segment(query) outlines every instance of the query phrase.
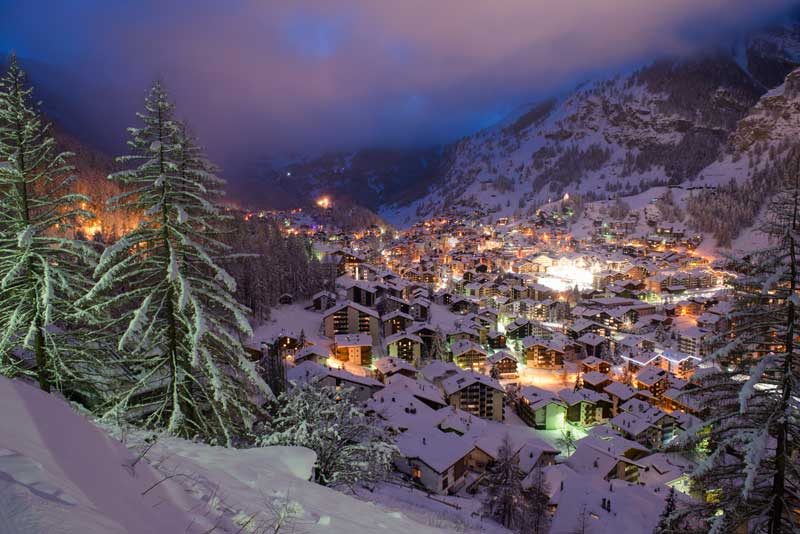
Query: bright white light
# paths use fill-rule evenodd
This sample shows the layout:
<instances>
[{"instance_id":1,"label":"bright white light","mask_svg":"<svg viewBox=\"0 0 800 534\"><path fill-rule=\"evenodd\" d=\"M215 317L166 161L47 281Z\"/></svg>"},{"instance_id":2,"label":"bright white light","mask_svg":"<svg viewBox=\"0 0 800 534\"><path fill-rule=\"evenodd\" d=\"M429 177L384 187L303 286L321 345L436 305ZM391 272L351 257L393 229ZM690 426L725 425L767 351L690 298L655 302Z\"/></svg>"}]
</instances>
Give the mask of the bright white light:
<instances>
[{"instance_id":1,"label":"bright white light","mask_svg":"<svg viewBox=\"0 0 800 534\"><path fill-rule=\"evenodd\" d=\"M593 273L590 269L574 266L565 266L555 265L548 269L546 275L538 278L538 283L546 286L556 291L563 291L571 289L577 286L579 290L591 289L593 286Z\"/></svg>"}]
</instances>

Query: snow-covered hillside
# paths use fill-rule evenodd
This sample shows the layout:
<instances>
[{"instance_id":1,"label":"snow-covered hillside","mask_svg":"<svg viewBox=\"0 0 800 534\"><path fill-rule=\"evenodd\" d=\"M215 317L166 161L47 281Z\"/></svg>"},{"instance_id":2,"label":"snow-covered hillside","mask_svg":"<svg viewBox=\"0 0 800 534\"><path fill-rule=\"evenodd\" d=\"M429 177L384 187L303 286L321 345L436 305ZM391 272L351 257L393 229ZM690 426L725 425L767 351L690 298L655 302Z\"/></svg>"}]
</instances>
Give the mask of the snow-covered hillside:
<instances>
[{"instance_id":1,"label":"snow-covered hillside","mask_svg":"<svg viewBox=\"0 0 800 534\"><path fill-rule=\"evenodd\" d=\"M146 444L141 433L123 434L128 446L115 439L64 402L22 382L0 378L0 534L162 534L216 532L285 532L371 534L378 532L394 534L443 532L411 520L400 513L309 482L314 453L304 448L274 447L241 450L213 447L174 438L161 438L137 461ZM276 520L284 519L284 528L275 530Z\"/></svg>"},{"instance_id":2,"label":"snow-covered hillside","mask_svg":"<svg viewBox=\"0 0 800 534\"><path fill-rule=\"evenodd\" d=\"M783 81L783 77L800 63L797 25L790 25L752 36L738 52L721 52L677 60L661 60L631 74L589 83L563 98L545 101L498 125L461 140L452 148L446 172L425 196L410 204L386 206L380 214L401 226L441 209L480 206L501 215L524 215L567 192L593 199L635 195L657 185L678 184L697 179L708 171L720 170L712 165L732 151L729 139L737 146L748 142L748 138L730 138L742 118L750 117L763 94ZM761 130L750 128L755 135Z\"/></svg>"}]
</instances>

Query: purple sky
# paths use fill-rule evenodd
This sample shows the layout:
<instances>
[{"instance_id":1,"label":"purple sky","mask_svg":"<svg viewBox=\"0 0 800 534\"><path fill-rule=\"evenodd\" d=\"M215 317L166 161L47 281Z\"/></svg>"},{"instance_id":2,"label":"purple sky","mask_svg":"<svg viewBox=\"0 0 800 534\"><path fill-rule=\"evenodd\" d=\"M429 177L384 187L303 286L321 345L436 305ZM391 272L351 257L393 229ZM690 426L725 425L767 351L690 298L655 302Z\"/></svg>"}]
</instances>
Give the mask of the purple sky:
<instances>
[{"instance_id":1,"label":"purple sky","mask_svg":"<svg viewBox=\"0 0 800 534\"><path fill-rule=\"evenodd\" d=\"M94 138L120 140L153 77L163 78L185 116L217 159L229 166L235 158L297 150L323 150L371 145L421 145L448 141L488 125L520 106L591 76L630 67L658 55L686 53L704 45L729 44L735 35L782 13L798 3L781 0L314 0L191 0L0 0L0 50L15 50L31 63L44 95L64 111L65 118Z\"/></svg>"}]
</instances>

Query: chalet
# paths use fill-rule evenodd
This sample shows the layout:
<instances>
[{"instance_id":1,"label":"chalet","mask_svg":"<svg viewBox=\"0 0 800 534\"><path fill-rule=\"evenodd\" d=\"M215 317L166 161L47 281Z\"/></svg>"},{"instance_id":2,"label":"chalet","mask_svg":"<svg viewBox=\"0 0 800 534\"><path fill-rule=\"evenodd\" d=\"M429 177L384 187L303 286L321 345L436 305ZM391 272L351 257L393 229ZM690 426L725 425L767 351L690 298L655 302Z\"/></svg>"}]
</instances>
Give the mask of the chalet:
<instances>
[{"instance_id":1,"label":"chalet","mask_svg":"<svg viewBox=\"0 0 800 534\"><path fill-rule=\"evenodd\" d=\"M596 372L608 375L611 370L611 366L610 362L592 356L581 360L579 370L583 373Z\"/></svg>"},{"instance_id":2,"label":"chalet","mask_svg":"<svg viewBox=\"0 0 800 534\"><path fill-rule=\"evenodd\" d=\"M709 340L713 337L713 333L698 327L692 327L678 330L678 346L680 351L686 354L693 356L698 359L708 354Z\"/></svg>"},{"instance_id":3,"label":"chalet","mask_svg":"<svg viewBox=\"0 0 800 534\"><path fill-rule=\"evenodd\" d=\"M355 281L347 290L347 296L350 301L370 308L376 306L377 293L377 289L371 284L367 282Z\"/></svg>"},{"instance_id":4,"label":"chalet","mask_svg":"<svg viewBox=\"0 0 800 534\"><path fill-rule=\"evenodd\" d=\"M453 357L453 361L457 363L461 368L475 370L483 370L487 362L487 353L480 345L469 339L462 339L452 343L451 350Z\"/></svg>"},{"instance_id":5,"label":"chalet","mask_svg":"<svg viewBox=\"0 0 800 534\"><path fill-rule=\"evenodd\" d=\"M624 437L642 444L647 447L655 447L661 445L660 430L656 426L652 424L645 418L639 417L632 413L625 411L621 411L609 421L610 427Z\"/></svg>"},{"instance_id":6,"label":"chalet","mask_svg":"<svg viewBox=\"0 0 800 534\"><path fill-rule=\"evenodd\" d=\"M675 411L681 411L695 416L700 414L701 410L701 406L696 395L692 393L691 389L686 389L680 390L676 388L668 388L662 395L662 401L664 406L668 409Z\"/></svg>"},{"instance_id":7,"label":"chalet","mask_svg":"<svg viewBox=\"0 0 800 534\"><path fill-rule=\"evenodd\" d=\"M337 298L335 293L328 291L320 291L312 296L312 308L317 311L324 311L334 306L335 306Z\"/></svg>"},{"instance_id":8,"label":"chalet","mask_svg":"<svg viewBox=\"0 0 800 534\"><path fill-rule=\"evenodd\" d=\"M516 357L507 351L501 350L491 355L488 359L488 363L490 367L490 375L499 378L516 378L519 376L518 365L518 361Z\"/></svg>"},{"instance_id":9,"label":"chalet","mask_svg":"<svg viewBox=\"0 0 800 534\"><path fill-rule=\"evenodd\" d=\"M610 399L612 403L612 408L611 412L612 416L618 414L620 410L620 406L631 399L638 398L649 402L653 395L646 390L637 390L624 383L615 381L605 386L603 391Z\"/></svg>"},{"instance_id":10,"label":"chalet","mask_svg":"<svg viewBox=\"0 0 800 534\"><path fill-rule=\"evenodd\" d=\"M332 338L336 335L343 334L350 334L365 333L370 335L374 341L379 339L380 332L379 319L379 315L375 310L350 302L346 302L337 305L325 312L323 316L324 332L327 337Z\"/></svg>"},{"instance_id":11,"label":"chalet","mask_svg":"<svg viewBox=\"0 0 800 534\"><path fill-rule=\"evenodd\" d=\"M506 337L509 339L522 339L532 335L532 323L528 319L518 318L506 326Z\"/></svg>"},{"instance_id":12,"label":"chalet","mask_svg":"<svg viewBox=\"0 0 800 534\"><path fill-rule=\"evenodd\" d=\"M505 349L507 346L507 340L506 335L495 330L490 330L487 335L487 342L490 348L495 349Z\"/></svg>"},{"instance_id":13,"label":"chalet","mask_svg":"<svg viewBox=\"0 0 800 534\"><path fill-rule=\"evenodd\" d=\"M383 335L386 337L405 331L413 324L414 320L411 315L404 313L399 310L395 310L381 317L381 321L383 329Z\"/></svg>"},{"instance_id":14,"label":"chalet","mask_svg":"<svg viewBox=\"0 0 800 534\"><path fill-rule=\"evenodd\" d=\"M402 392L410 394L421 402L434 410L438 410L446 406L447 403L440 388L437 386L426 381L412 379L405 375L400 373L396 373L385 378L385 388L381 391L390 392Z\"/></svg>"},{"instance_id":15,"label":"chalet","mask_svg":"<svg viewBox=\"0 0 800 534\"><path fill-rule=\"evenodd\" d=\"M461 325L454 330L448 333L447 337L450 344L453 344L460 341L471 341L479 345L481 338L480 331L473 325Z\"/></svg>"},{"instance_id":16,"label":"chalet","mask_svg":"<svg viewBox=\"0 0 800 534\"><path fill-rule=\"evenodd\" d=\"M372 337L368 334L338 334L334 336L333 350L335 358L340 361L352 363L356 365L369 366L372 362Z\"/></svg>"},{"instance_id":17,"label":"chalet","mask_svg":"<svg viewBox=\"0 0 800 534\"><path fill-rule=\"evenodd\" d=\"M403 298L390 295L383 295L377 302L377 308L380 313L385 315L394 311L398 311L410 315L411 307L410 303L403 299Z\"/></svg>"},{"instance_id":18,"label":"chalet","mask_svg":"<svg viewBox=\"0 0 800 534\"><path fill-rule=\"evenodd\" d=\"M294 299L292 295L288 293L284 293L279 296L278 300L278 304L285 305L291 305L294 301Z\"/></svg>"},{"instance_id":19,"label":"chalet","mask_svg":"<svg viewBox=\"0 0 800 534\"><path fill-rule=\"evenodd\" d=\"M657 353L649 351L641 351L639 352L634 352L628 355L622 354L621 357L627 368L627 371L632 374L638 373L641 368L648 366L660 366L660 357Z\"/></svg>"},{"instance_id":20,"label":"chalet","mask_svg":"<svg viewBox=\"0 0 800 534\"><path fill-rule=\"evenodd\" d=\"M417 335L404 332L399 333L389 336L384 339L384 345L389 356L401 358L411 364L415 367L419 367L422 358L423 340Z\"/></svg>"},{"instance_id":21,"label":"chalet","mask_svg":"<svg viewBox=\"0 0 800 534\"><path fill-rule=\"evenodd\" d=\"M574 353L574 348L567 344L566 340L562 337L555 337L548 339L531 336L522 340L522 347L527 367L539 369L563 369L564 361L569 359Z\"/></svg>"},{"instance_id":22,"label":"chalet","mask_svg":"<svg viewBox=\"0 0 800 534\"><path fill-rule=\"evenodd\" d=\"M430 353L435 338L437 334L436 330L430 324L420 324L418 323L413 325L407 330L409 334L414 334L420 337L423 342L423 356L427 357Z\"/></svg>"},{"instance_id":23,"label":"chalet","mask_svg":"<svg viewBox=\"0 0 800 534\"><path fill-rule=\"evenodd\" d=\"M441 387L449 404L454 407L478 417L496 421L504 421L503 409L505 392L498 381L487 376L470 371L463 371L441 381Z\"/></svg>"},{"instance_id":24,"label":"chalet","mask_svg":"<svg viewBox=\"0 0 800 534\"><path fill-rule=\"evenodd\" d=\"M659 362L661 367L670 373L680 378L687 379L691 377L697 365L701 362L701 358L695 355L676 351L667 350L662 352L659 358Z\"/></svg>"},{"instance_id":25,"label":"chalet","mask_svg":"<svg viewBox=\"0 0 800 534\"><path fill-rule=\"evenodd\" d=\"M612 379L606 374L595 371L590 371L590 372L582 374L580 379L584 388L600 393L604 393L604 388L612 383Z\"/></svg>"},{"instance_id":26,"label":"chalet","mask_svg":"<svg viewBox=\"0 0 800 534\"><path fill-rule=\"evenodd\" d=\"M427 298L417 297L411 301L409 314L413 317L415 321L427 321L430 316L430 310L431 302Z\"/></svg>"},{"instance_id":27,"label":"chalet","mask_svg":"<svg viewBox=\"0 0 800 534\"><path fill-rule=\"evenodd\" d=\"M443 494L454 493L463 487L468 472L467 458L474 448L473 441L453 433L447 433L434 428L421 432L405 432L395 440L400 455L395 461L395 467L401 472L409 476L413 481L432 493Z\"/></svg>"},{"instance_id":28,"label":"chalet","mask_svg":"<svg viewBox=\"0 0 800 534\"><path fill-rule=\"evenodd\" d=\"M608 332L605 326L592 320L584 318L579 318L572 323L568 328L568 334L572 337L576 339L586 334L606 335Z\"/></svg>"},{"instance_id":29,"label":"chalet","mask_svg":"<svg viewBox=\"0 0 800 534\"><path fill-rule=\"evenodd\" d=\"M617 435L599 434L601 435L590 435L578 441L575 452L568 458L565 464L588 480L597 479L608 481L616 479L634 483L638 482L640 470L644 467L637 461L651 453L648 449L640 444Z\"/></svg>"},{"instance_id":30,"label":"chalet","mask_svg":"<svg viewBox=\"0 0 800 534\"><path fill-rule=\"evenodd\" d=\"M560 430L564 428L567 406L555 393L532 386L525 386L519 392L516 408L518 414L523 421L530 426L538 429L553 430Z\"/></svg>"},{"instance_id":31,"label":"chalet","mask_svg":"<svg viewBox=\"0 0 800 534\"><path fill-rule=\"evenodd\" d=\"M639 399L634 398L621 405L621 410L609 423L611 427L622 435L649 447L660 447L668 443L674 437L676 429L676 419L670 414Z\"/></svg>"},{"instance_id":32,"label":"chalet","mask_svg":"<svg viewBox=\"0 0 800 534\"><path fill-rule=\"evenodd\" d=\"M576 342L581 348L582 352L591 357L601 358L607 353L608 343L608 339L594 333L586 333L579 337Z\"/></svg>"},{"instance_id":33,"label":"chalet","mask_svg":"<svg viewBox=\"0 0 800 534\"><path fill-rule=\"evenodd\" d=\"M642 390L648 390L654 397L659 398L669 387L669 373L660 367L646 366L639 370L633 379L633 386Z\"/></svg>"},{"instance_id":34,"label":"chalet","mask_svg":"<svg viewBox=\"0 0 800 534\"><path fill-rule=\"evenodd\" d=\"M565 404L567 408L566 415L567 421L584 426L588 426L603 422L610 416L611 408L611 402L607 395L586 389L564 389L558 392L558 396Z\"/></svg>"},{"instance_id":35,"label":"chalet","mask_svg":"<svg viewBox=\"0 0 800 534\"><path fill-rule=\"evenodd\" d=\"M296 354L291 358L287 358L288 361L296 365L305 361L311 361L318 364L324 364L327 359L331 356L329 350L317 345L311 345L298 350Z\"/></svg>"},{"instance_id":36,"label":"chalet","mask_svg":"<svg viewBox=\"0 0 800 534\"><path fill-rule=\"evenodd\" d=\"M364 402L384 386L374 378L352 374L342 369L331 368L309 361L305 361L288 370L287 377L290 382L306 382L314 379L322 386L350 389L357 400Z\"/></svg>"},{"instance_id":37,"label":"chalet","mask_svg":"<svg viewBox=\"0 0 800 534\"><path fill-rule=\"evenodd\" d=\"M477 312L478 308L478 304L471 300L462 297L458 297L453 299L451 303L449 308L452 312L460 314L472 313Z\"/></svg>"},{"instance_id":38,"label":"chalet","mask_svg":"<svg viewBox=\"0 0 800 534\"><path fill-rule=\"evenodd\" d=\"M412 379L416 378L417 369L404 359L390 356L378 359L374 362L375 374L376 378L381 382L385 384L387 379L396 374L400 374Z\"/></svg>"}]
</instances>

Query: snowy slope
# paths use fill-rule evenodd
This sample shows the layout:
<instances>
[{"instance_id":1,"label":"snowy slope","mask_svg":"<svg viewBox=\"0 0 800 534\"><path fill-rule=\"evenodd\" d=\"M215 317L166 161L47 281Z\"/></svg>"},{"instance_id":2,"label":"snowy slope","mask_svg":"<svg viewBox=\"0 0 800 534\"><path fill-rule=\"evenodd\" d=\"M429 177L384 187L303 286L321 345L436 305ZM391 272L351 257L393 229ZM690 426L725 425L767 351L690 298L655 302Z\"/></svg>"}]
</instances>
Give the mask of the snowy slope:
<instances>
[{"instance_id":1,"label":"snowy slope","mask_svg":"<svg viewBox=\"0 0 800 534\"><path fill-rule=\"evenodd\" d=\"M728 152L728 138L765 92L783 82L784 76L800 63L800 25L793 23L750 36L738 50L713 52L690 58L658 61L631 74L589 83L562 98L545 101L502 123L457 142L449 151L448 169L426 195L409 204L385 205L380 214L401 227L439 209L468 210L481 206L498 215L524 215L567 192L592 199L634 195L656 185L678 184L698 179L706 168Z\"/></svg>"},{"instance_id":2,"label":"snowy slope","mask_svg":"<svg viewBox=\"0 0 800 534\"><path fill-rule=\"evenodd\" d=\"M193 519L185 511L198 503L184 496L182 491L170 481L161 484L144 496L140 494L161 478L152 468L143 462L130 469L134 457L122 444L112 439L65 403L26 384L0 377L0 516L0 534L153 533L184 532ZM198 528L188 532L198 532L211 526L206 522L194 521Z\"/></svg>"},{"instance_id":3,"label":"snowy slope","mask_svg":"<svg viewBox=\"0 0 800 534\"><path fill-rule=\"evenodd\" d=\"M0 379L0 534L163 534L213 532L243 533L273 531L279 514L290 517L282 532L374 534L442 533L408 518L401 512L367 502L308 481L315 458L313 451L296 447L271 447L242 450L211 446L162 436L135 467L131 467L144 447L142 432L123 432L128 448L59 399L22 382Z\"/></svg>"}]
</instances>

